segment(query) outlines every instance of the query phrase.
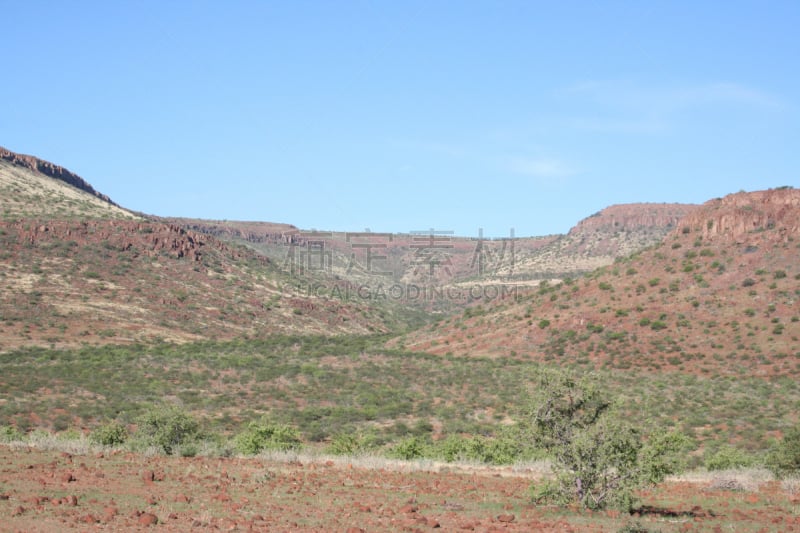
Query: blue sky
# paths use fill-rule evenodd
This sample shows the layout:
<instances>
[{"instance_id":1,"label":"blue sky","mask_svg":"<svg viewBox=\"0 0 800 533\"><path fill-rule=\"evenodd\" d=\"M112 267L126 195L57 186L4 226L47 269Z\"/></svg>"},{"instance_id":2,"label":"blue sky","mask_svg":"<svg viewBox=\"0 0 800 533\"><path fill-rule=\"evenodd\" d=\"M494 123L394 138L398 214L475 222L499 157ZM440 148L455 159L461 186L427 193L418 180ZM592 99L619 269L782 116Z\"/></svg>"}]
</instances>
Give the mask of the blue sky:
<instances>
[{"instance_id":1,"label":"blue sky","mask_svg":"<svg viewBox=\"0 0 800 533\"><path fill-rule=\"evenodd\" d=\"M0 145L65 165L125 207L157 215L286 222L308 229L403 231L433 229L469 236L507 236L511 227L517 236L565 233L575 222L611 204L634 202L701 202L736 191L799 184L800 163L800 2L674 1L587 2L475 1L56 2L0 0L3 16Z\"/></svg>"}]
</instances>

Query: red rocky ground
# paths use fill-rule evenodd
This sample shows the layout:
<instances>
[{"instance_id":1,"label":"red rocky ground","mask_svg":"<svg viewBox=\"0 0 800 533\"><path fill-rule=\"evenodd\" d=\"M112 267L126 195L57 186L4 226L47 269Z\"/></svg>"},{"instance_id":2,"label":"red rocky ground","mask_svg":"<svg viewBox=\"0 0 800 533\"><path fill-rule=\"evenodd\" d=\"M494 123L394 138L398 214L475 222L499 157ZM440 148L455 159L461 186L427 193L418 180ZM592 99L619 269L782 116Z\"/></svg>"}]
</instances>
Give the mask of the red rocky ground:
<instances>
[{"instance_id":1,"label":"red rocky ground","mask_svg":"<svg viewBox=\"0 0 800 533\"><path fill-rule=\"evenodd\" d=\"M646 504L636 516L623 516L617 511L590 512L577 509L532 505L528 496L532 473L501 469L453 469L438 467L423 471L402 471L388 462L384 468L353 466L344 461L307 460L281 463L264 459L147 457L123 452L113 452L73 455L62 452L0 446L0 511L2 531L48 532L53 531L188 531L431 531L615 531L632 522L655 531L742 531L800 531L800 497L772 481L748 492L704 483L669 483L642 495Z\"/></svg>"}]
</instances>

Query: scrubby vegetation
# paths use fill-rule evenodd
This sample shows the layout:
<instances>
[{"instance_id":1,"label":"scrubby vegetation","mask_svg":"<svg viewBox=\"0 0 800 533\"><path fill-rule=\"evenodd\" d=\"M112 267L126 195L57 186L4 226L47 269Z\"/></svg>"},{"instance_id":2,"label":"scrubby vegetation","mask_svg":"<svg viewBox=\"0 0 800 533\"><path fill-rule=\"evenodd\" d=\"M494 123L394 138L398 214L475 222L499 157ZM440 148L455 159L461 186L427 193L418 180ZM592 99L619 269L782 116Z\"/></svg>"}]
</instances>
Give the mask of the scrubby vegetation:
<instances>
[{"instance_id":1,"label":"scrubby vegetation","mask_svg":"<svg viewBox=\"0 0 800 533\"><path fill-rule=\"evenodd\" d=\"M384 347L385 337L318 337L278 336L267 339L173 345L88 347L78 350L25 349L0 355L3 372L0 391L0 438L9 439L42 427L57 432L79 429L97 443L178 454L207 453L257 453L264 450L306 446L336 454L367 453L399 457L506 464L546 455L522 433L525 419L524 404L539 371L549 365L516 358L468 358L412 353ZM617 398L615 408L639 427L646 421L656 427L679 430L692 440L689 467L725 468L748 464L764 464L773 442L790 442L800 385L789 377L705 377L672 373L646 375L633 370L597 370L605 394ZM578 359L560 367L583 373L591 367Z\"/></svg>"}]
</instances>

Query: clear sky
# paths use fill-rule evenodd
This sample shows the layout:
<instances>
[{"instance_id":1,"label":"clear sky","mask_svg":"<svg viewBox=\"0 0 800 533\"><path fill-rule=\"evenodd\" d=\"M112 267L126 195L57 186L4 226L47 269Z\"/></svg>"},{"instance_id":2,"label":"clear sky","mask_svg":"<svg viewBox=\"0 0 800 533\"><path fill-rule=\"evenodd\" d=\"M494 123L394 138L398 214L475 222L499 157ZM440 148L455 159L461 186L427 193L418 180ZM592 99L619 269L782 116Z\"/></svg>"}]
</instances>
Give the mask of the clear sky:
<instances>
[{"instance_id":1,"label":"clear sky","mask_svg":"<svg viewBox=\"0 0 800 533\"><path fill-rule=\"evenodd\" d=\"M611 204L634 202L701 202L733 192L800 184L800 1L576 1L458 0L137 2L1 0L0 145L62 164L125 207L157 215L286 222L308 229L405 232L432 228L467 236L507 236L511 227L517 236L565 233L575 222Z\"/></svg>"}]
</instances>

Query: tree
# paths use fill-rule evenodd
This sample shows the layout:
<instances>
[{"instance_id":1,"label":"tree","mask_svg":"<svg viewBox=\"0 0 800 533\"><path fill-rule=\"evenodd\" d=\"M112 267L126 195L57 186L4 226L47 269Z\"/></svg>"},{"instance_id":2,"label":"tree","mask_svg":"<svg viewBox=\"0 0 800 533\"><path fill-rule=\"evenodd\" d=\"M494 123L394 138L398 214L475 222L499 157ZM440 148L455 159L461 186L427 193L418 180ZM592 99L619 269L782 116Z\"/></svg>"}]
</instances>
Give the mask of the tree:
<instances>
[{"instance_id":1,"label":"tree","mask_svg":"<svg viewBox=\"0 0 800 533\"><path fill-rule=\"evenodd\" d=\"M619 413L618 407L595 375L578 376L564 371L541 371L538 377L538 385L529 415L531 436L534 442L552 456L555 480L547 482L536 491L535 499L560 503L576 502L590 509L599 509L607 506L630 509L634 502L634 491L639 488L662 481L666 476L677 471L681 465L679 455L689 440L679 433L660 431L647 432L630 424Z\"/></svg>"},{"instance_id":2,"label":"tree","mask_svg":"<svg viewBox=\"0 0 800 533\"><path fill-rule=\"evenodd\" d=\"M783 477L800 472L800 425L796 425L785 433L782 441L774 446L770 451L767 458L767 466L779 477Z\"/></svg>"}]
</instances>

